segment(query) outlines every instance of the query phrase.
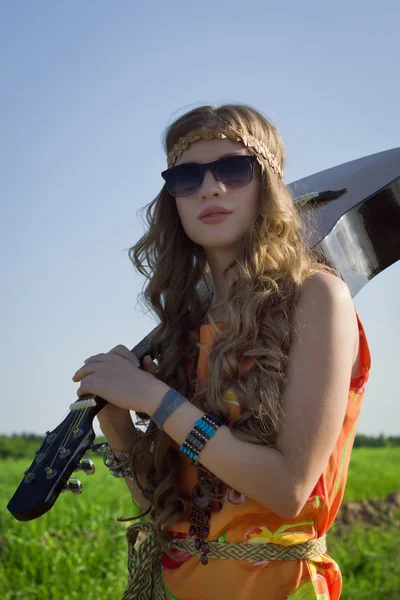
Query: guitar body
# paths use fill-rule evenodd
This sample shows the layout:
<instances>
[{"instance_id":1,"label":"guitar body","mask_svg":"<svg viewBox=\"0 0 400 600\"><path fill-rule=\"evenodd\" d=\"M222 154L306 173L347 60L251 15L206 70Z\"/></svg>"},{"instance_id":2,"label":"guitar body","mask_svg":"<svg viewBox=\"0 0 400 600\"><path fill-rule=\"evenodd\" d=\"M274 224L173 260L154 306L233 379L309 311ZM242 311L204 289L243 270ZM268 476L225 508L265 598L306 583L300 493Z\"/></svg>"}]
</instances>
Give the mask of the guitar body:
<instances>
[{"instance_id":1,"label":"guitar body","mask_svg":"<svg viewBox=\"0 0 400 600\"><path fill-rule=\"evenodd\" d=\"M376 275L400 259L400 147L348 162L294 182L290 185L296 205L301 206L305 200L309 200L302 212L305 235L310 246L321 251L325 258L339 273L348 286L353 297ZM95 436L92 426L93 418L105 404L105 400L93 395L86 395L71 405L71 411L60 425L52 432L48 432L36 456L7 506L12 515L18 520L25 521L37 518L51 509L85 452L90 448ZM152 355L151 342L153 330L132 350L139 359L141 368L143 359L146 354ZM213 292L212 281L208 278L198 286L199 296L206 302ZM307 229L311 213L314 223L311 229Z\"/></svg>"},{"instance_id":2,"label":"guitar body","mask_svg":"<svg viewBox=\"0 0 400 600\"><path fill-rule=\"evenodd\" d=\"M345 163L297 181L289 185L295 198L312 195L321 191L321 199L316 196L314 210L316 230L310 233L310 245L319 249L323 254L327 262L336 269L349 288L353 297L376 275L400 259L400 148L396 148ZM324 201L324 190L346 190L335 199Z\"/></svg>"}]
</instances>

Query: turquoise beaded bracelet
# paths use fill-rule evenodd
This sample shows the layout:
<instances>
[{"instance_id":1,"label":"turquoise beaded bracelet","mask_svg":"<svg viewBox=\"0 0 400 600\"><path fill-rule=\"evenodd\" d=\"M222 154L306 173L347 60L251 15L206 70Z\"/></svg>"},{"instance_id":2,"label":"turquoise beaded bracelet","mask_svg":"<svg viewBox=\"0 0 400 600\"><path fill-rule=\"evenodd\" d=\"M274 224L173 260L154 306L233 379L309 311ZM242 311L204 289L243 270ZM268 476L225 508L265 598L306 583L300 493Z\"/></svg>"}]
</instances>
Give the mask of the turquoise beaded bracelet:
<instances>
[{"instance_id":1,"label":"turquoise beaded bracelet","mask_svg":"<svg viewBox=\"0 0 400 600\"><path fill-rule=\"evenodd\" d=\"M180 451L185 455L192 459L192 465L195 465L199 458L199 454L209 440L214 436L216 431L223 423L218 420L213 414L207 412L204 416L197 420L193 429L188 435L183 443L180 447Z\"/></svg>"}]
</instances>

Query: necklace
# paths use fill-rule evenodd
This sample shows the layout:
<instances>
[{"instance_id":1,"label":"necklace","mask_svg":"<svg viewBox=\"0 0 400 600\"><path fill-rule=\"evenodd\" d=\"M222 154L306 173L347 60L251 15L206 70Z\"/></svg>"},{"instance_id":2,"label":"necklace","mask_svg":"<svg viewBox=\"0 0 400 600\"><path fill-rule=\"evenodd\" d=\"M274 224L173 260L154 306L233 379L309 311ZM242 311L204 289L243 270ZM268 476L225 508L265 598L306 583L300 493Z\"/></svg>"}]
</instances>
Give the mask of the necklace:
<instances>
[{"instance_id":1,"label":"necklace","mask_svg":"<svg viewBox=\"0 0 400 600\"><path fill-rule=\"evenodd\" d=\"M211 513L220 511L223 505L221 501L213 500L213 495L222 493L224 486L223 482L207 470L198 466L198 482L194 487L192 491L192 505L189 517L189 537L195 537L195 548L202 551L201 562L204 566L208 563L208 559L207 555L210 550L209 544L205 541L209 534Z\"/></svg>"}]
</instances>

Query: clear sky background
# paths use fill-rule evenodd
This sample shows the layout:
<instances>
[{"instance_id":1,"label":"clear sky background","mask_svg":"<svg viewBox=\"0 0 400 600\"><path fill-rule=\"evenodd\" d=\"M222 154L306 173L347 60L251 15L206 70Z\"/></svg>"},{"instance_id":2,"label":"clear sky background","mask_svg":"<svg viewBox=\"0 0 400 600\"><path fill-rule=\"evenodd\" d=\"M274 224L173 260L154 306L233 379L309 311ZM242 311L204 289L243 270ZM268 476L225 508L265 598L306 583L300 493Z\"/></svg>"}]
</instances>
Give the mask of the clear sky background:
<instances>
[{"instance_id":1,"label":"clear sky background","mask_svg":"<svg viewBox=\"0 0 400 600\"><path fill-rule=\"evenodd\" d=\"M333 3L318 2L212 1L135 2L94 0L18 2L0 1L0 139L1 395L0 434L23 431L41 433L58 425L75 399L77 386L70 378L88 356L109 350L120 342L132 349L156 324L136 301L144 280L133 269L127 251L144 232L136 211L153 199L162 186L160 171L167 167L161 141L166 126L185 111L198 105L240 101L258 108L279 127L287 149L286 183L347 161L400 146L400 52L399 48L400 6L399 1L339 0ZM400 434L399 369L399 322L400 266L399 261L372 281L353 299L370 342L373 363L357 433L396 435Z\"/></svg>"}]
</instances>

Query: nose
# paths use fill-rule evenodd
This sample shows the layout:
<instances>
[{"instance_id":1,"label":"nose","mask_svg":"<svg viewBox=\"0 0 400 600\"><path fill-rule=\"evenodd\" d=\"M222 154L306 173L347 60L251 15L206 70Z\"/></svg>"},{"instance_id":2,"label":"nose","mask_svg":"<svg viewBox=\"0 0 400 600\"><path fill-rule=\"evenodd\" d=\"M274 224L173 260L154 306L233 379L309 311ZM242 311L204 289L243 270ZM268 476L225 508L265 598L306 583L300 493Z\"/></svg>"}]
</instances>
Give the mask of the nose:
<instances>
[{"instance_id":1,"label":"nose","mask_svg":"<svg viewBox=\"0 0 400 600\"><path fill-rule=\"evenodd\" d=\"M212 169L207 169L204 175L204 178L201 185L199 189L199 193L202 198L206 198L210 196L214 196L222 193L227 189L224 185L215 178L211 170Z\"/></svg>"}]
</instances>

